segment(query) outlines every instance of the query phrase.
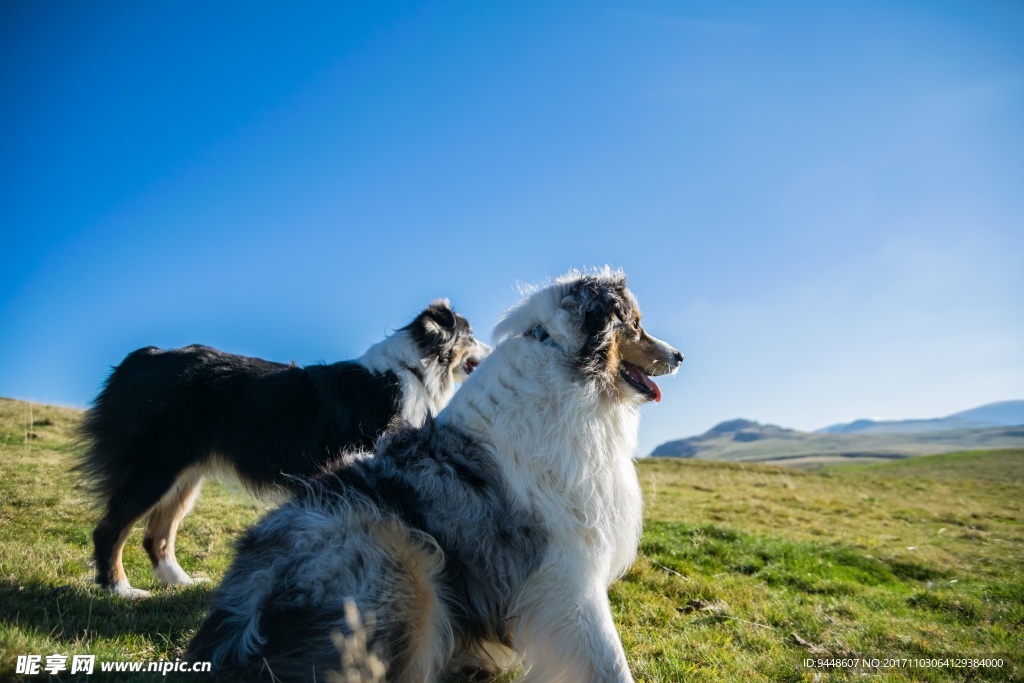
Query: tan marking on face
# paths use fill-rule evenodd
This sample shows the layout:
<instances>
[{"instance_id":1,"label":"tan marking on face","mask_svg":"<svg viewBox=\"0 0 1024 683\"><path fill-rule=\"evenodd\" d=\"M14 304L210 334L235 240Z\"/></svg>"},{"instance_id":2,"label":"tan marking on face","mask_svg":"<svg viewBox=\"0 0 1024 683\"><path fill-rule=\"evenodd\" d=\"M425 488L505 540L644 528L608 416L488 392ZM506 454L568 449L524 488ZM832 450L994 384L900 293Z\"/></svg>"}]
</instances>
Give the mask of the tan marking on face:
<instances>
[{"instance_id":1,"label":"tan marking on face","mask_svg":"<svg viewBox=\"0 0 1024 683\"><path fill-rule=\"evenodd\" d=\"M453 349L450 363L449 372L457 382L464 382L468 377L490 352L491 348L473 337L471 329L467 332L461 333ZM471 367L466 367L469 362L473 363Z\"/></svg>"},{"instance_id":2,"label":"tan marking on face","mask_svg":"<svg viewBox=\"0 0 1024 683\"><path fill-rule=\"evenodd\" d=\"M628 332L616 332L622 360L642 368L648 375L655 376L667 374L673 371L672 352L666 345L661 344L642 329L636 331L629 328Z\"/></svg>"},{"instance_id":3,"label":"tan marking on face","mask_svg":"<svg viewBox=\"0 0 1024 683\"><path fill-rule=\"evenodd\" d=\"M607 367L608 377L612 379L612 385L620 396L627 387L619 375L622 358L619 346L619 336L617 333L612 335L608 348L607 359Z\"/></svg>"},{"instance_id":4,"label":"tan marking on face","mask_svg":"<svg viewBox=\"0 0 1024 683\"><path fill-rule=\"evenodd\" d=\"M671 373L678 367L677 352L672 347L648 334L640 323L641 317L640 311L635 307L625 321L618 324L613 332L609 349L609 376L615 379L614 385L620 394L635 393L636 389L623 379L619 372L621 363L625 362L636 366L652 377Z\"/></svg>"}]
</instances>

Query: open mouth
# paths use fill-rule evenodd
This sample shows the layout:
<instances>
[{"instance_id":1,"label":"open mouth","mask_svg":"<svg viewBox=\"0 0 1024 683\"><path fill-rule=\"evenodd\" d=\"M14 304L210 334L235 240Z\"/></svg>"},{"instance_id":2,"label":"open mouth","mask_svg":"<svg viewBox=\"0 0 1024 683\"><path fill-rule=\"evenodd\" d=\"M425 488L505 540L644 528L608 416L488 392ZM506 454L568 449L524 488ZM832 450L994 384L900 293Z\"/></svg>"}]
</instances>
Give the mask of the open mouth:
<instances>
[{"instance_id":1,"label":"open mouth","mask_svg":"<svg viewBox=\"0 0 1024 683\"><path fill-rule=\"evenodd\" d=\"M657 402L661 400L661 393L660 389L640 367L625 361L620 362L620 376L631 386L648 399Z\"/></svg>"},{"instance_id":2,"label":"open mouth","mask_svg":"<svg viewBox=\"0 0 1024 683\"><path fill-rule=\"evenodd\" d=\"M480 363L479 361L471 358L467 358L462 365L462 370L465 375L470 375L477 368Z\"/></svg>"}]
</instances>

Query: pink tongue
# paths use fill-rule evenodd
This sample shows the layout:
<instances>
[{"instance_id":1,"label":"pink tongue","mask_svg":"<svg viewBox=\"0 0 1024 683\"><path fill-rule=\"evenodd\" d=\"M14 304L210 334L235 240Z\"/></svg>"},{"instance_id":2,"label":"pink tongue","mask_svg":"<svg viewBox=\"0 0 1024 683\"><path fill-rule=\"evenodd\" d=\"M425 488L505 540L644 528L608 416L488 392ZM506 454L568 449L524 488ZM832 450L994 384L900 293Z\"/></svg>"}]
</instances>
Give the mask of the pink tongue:
<instances>
[{"instance_id":1,"label":"pink tongue","mask_svg":"<svg viewBox=\"0 0 1024 683\"><path fill-rule=\"evenodd\" d=\"M643 376L644 384L654 391L654 402L660 402L661 398L661 392L659 387L645 375Z\"/></svg>"},{"instance_id":2,"label":"pink tongue","mask_svg":"<svg viewBox=\"0 0 1024 683\"><path fill-rule=\"evenodd\" d=\"M661 391L657 384L652 381L647 374L635 366L633 366L628 368L630 375L644 384L649 389L654 393L654 402L659 402L661 399Z\"/></svg>"}]
</instances>

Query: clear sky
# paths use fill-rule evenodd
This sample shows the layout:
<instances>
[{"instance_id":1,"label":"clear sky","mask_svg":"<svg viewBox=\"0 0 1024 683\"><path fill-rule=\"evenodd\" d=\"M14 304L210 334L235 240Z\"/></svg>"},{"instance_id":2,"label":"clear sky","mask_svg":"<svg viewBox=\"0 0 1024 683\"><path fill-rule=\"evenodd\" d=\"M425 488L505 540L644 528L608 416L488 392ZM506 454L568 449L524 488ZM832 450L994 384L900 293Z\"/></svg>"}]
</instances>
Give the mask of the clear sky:
<instances>
[{"instance_id":1,"label":"clear sky","mask_svg":"<svg viewBox=\"0 0 1024 683\"><path fill-rule=\"evenodd\" d=\"M228 351L301 364L354 358L437 296L448 296L485 339L502 311L517 300L516 282L536 283L577 266L611 264L627 271L651 332L688 354L679 376L661 382L665 400L643 408L641 451L739 416L806 430L863 417L891 419L940 416L992 401L1024 398L1024 2L1004 2L580 2L48 2L5 0L0 15L0 396L85 407L111 367L137 346L206 343Z\"/></svg>"}]
</instances>

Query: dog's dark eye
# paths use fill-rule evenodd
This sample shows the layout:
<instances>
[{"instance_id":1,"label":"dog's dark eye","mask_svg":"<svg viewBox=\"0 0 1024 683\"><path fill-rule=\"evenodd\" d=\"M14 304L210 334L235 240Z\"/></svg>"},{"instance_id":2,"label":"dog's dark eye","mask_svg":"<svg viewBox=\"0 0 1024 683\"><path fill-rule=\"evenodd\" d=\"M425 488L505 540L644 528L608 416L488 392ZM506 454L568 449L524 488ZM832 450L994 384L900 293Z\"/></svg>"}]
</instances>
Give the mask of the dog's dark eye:
<instances>
[{"instance_id":1,"label":"dog's dark eye","mask_svg":"<svg viewBox=\"0 0 1024 683\"><path fill-rule=\"evenodd\" d=\"M638 319L634 319L632 323L632 327L637 330L641 329L640 328L640 323Z\"/></svg>"}]
</instances>

